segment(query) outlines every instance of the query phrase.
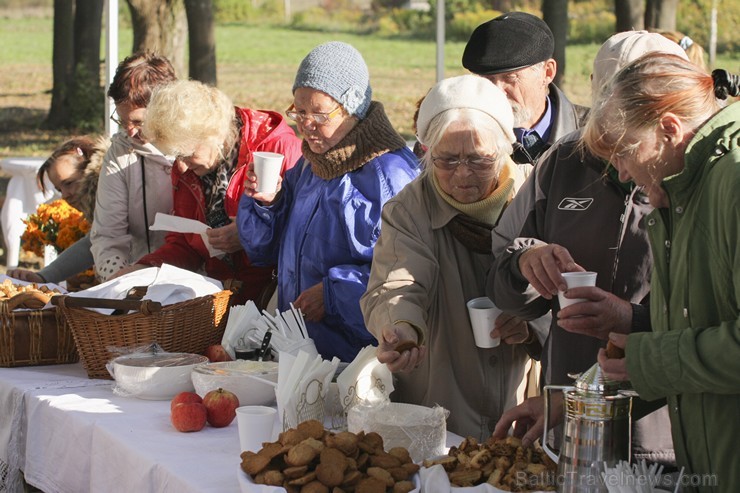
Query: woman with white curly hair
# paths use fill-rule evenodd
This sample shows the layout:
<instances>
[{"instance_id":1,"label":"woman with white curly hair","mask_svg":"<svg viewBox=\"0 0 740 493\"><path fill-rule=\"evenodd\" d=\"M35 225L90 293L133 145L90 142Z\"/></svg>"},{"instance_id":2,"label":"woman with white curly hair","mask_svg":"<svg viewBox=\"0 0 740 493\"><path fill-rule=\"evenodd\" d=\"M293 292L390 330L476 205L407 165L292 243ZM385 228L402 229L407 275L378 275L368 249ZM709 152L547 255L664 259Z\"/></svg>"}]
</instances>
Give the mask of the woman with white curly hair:
<instances>
[{"instance_id":1,"label":"woman with white curly hair","mask_svg":"<svg viewBox=\"0 0 740 493\"><path fill-rule=\"evenodd\" d=\"M300 141L281 115L275 112L235 107L228 97L219 89L194 81L177 81L155 90L148 108L143 130L147 139L163 152L177 157L172 173L174 214L204 222L210 226L207 235L210 246L226 253L212 257L201 236L196 234L169 233L163 246L139 259L135 265L121 270L118 275L150 266L161 266L163 262L194 271L204 269L207 275L220 280L234 279L242 281L241 289L231 299L235 304L258 299L271 279L273 265L258 267L252 264L240 244L234 219L244 189L245 173L255 151L279 152L285 156L282 172L292 167L300 155Z\"/></svg>"}]
</instances>

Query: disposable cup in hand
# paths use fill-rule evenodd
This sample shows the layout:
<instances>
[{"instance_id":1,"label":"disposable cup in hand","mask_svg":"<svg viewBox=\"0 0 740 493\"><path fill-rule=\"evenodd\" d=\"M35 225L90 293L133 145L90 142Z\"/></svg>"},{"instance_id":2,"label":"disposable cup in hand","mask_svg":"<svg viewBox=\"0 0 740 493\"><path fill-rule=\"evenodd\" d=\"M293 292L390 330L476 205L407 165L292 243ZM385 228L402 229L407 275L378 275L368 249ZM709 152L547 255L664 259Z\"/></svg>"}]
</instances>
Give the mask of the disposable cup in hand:
<instances>
[{"instance_id":1,"label":"disposable cup in hand","mask_svg":"<svg viewBox=\"0 0 740 493\"><path fill-rule=\"evenodd\" d=\"M568 289L579 287L595 286L596 284L597 272L566 272L561 274L566 282ZM582 302L587 300L583 298L566 298L563 291L559 291L558 296L559 303L561 308L577 303Z\"/></svg>"},{"instance_id":2,"label":"disposable cup in hand","mask_svg":"<svg viewBox=\"0 0 740 493\"><path fill-rule=\"evenodd\" d=\"M489 335L495 326L495 321L502 312L502 310L498 309L490 299L486 297L478 297L467 302L467 306L475 340L476 346L483 348L490 348L497 347L500 343L500 338L493 338Z\"/></svg>"},{"instance_id":3,"label":"disposable cup in hand","mask_svg":"<svg viewBox=\"0 0 740 493\"><path fill-rule=\"evenodd\" d=\"M263 406L242 406L236 409L236 413L241 451L250 451L257 452L261 449L264 442L270 442L272 438L273 429L278 411L274 408Z\"/></svg>"},{"instance_id":4,"label":"disposable cup in hand","mask_svg":"<svg viewBox=\"0 0 740 493\"><path fill-rule=\"evenodd\" d=\"M284 157L282 154L270 152L253 152L254 170L257 177L257 192L262 193L276 193L277 186Z\"/></svg>"}]
</instances>

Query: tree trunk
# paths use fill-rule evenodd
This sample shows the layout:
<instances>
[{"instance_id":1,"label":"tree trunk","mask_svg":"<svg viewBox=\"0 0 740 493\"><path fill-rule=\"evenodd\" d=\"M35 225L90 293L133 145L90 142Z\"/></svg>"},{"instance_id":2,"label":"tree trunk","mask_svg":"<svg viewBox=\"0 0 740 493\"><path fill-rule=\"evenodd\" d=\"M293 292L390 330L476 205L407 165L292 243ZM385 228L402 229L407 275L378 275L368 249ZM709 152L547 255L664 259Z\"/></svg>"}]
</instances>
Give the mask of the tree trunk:
<instances>
[{"instance_id":1,"label":"tree trunk","mask_svg":"<svg viewBox=\"0 0 740 493\"><path fill-rule=\"evenodd\" d=\"M643 30L645 26L645 12L643 0L615 0L616 31L620 32L632 30Z\"/></svg>"},{"instance_id":2,"label":"tree trunk","mask_svg":"<svg viewBox=\"0 0 740 493\"><path fill-rule=\"evenodd\" d=\"M93 131L100 128L104 107L104 92L101 86L101 44L102 18L104 7L103 2L96 0L77 0L74 23L74 80L72 86L71 97L69 101L72 122L74 126L86 131Z\"/></svg>"},{"instance_id":3,"label":"tree trunk","mask_svg":"<svg viewBox=\"0 0 740 493\"><path fill-rule=\"evenodd\" d=\"M54 7L53 87L51 107L44 126L48 128L73 128L82 132L99 131L101 126L104 97L101 85L100 62L100 42L101 38L103 3L98 0L55 0Z\"/></svg>"},{"instance_id":4,"label":"tree trunk","mask_svg":"<svg viewBox=\"0 0 740 493\"><path fill-rule=\"evenodd\" d=\"M645 27L650 30L655 29L670 31L676 30L676 18L678 6L678 0L647 0L647 5L645 15Z\"/></svg>"},{"instance_id":5,"label":"tree trunk","mask_svg":"<svg viewBox=\"0 0 740 493\"><path fill-rule=\"evenodd\" d=\"M216 51L213 5L212 0L185 0L185 8L187 16L189 47L189 77L214 86L217 86Z\"/></svg>"},{"instance_id":6,"label":"tree trunk","mask_svg":"<svg viewBox=\"0 0 740 493\"><path fill-rule=\"evenodd\" d=\"M568 25L568 0L543 0L542 5L543 18L550 28L553 33L555 42L554 58L557 63L557 70L554 82L556 85L560 85L566 72L565 48L567 43Z\"/></svg>"},{"instance_id":7,"label":"tree trunk","mask_svg":"<svg viewBox=\"0 0 740 493\"><path fill-rule=\"evenodd\" d=\"M169 59L179 77L183 77L185 73L185 45L187 37L187 24L183 0L127 0L131 14L133 31L133 43L132 52L144 50L150 50Z\"/></svg>"},{"instance_id":8,"label":"tree trunk","mask_svg":"<svg viewBox=\"0 0 740 493\"><path fill-rule=\"evenodd\" d=\"M49 113L43 126L47 128L59 128L65 126L69 118L68 108L65 103L72 80L74 61L73 50L74 38L72 29L74 14L74 0L54 0L53 38L53 83L51 104Z\"/></svg>"}]
</instances>

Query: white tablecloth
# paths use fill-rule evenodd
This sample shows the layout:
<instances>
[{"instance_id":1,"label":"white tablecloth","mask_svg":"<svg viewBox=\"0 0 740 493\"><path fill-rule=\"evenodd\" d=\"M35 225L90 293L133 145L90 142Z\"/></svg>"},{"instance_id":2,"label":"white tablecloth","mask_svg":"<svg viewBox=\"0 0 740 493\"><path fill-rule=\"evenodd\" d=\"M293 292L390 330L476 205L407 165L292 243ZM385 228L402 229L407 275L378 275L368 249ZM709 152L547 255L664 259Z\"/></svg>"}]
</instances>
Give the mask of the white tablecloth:
<instances>
[{"instance_id":1,"label":"white tablecloth","mask_svg":"<svg viewBox=\"0 0 740 493\"><path fill-rule=\"evenodd\" d=\"M0 459L8 463L8 479L18 478L19 469L23 470L27 482L47 493L62 492L209 492L238 493L240 489L236 475L239 462L239 443L236 421L226 428L207 427L198 433L178 433L170 423L169 401L147 401L113 395L110 381L88 380L81 364L18 369L0 369ZM19 484L8 482L8 491L13 493Z\"/></svg>"},{"instance_id":2,"label":"white tablecloth","mask_svg":"<svg viewBox=\"0 0 740 493\"><path fill-rule=\"evenodd\" d=\"M112 391L112 381L88 379L81 364L42 367L0 368L0 492L22 492L21 471L25 474L26 481L46 493L118 492L157 493L175 492L179 493L200 492L239 493L240 487L237 475L240 461L240 448L236 420L226 428L207 427L197 433L179 433L170 424L170 401L149 401L115 395ZM461 437L448 432L447 446L460 443ZM3 462L8 467L4 491L2 473Z\"/></svg>"}]
</instances>

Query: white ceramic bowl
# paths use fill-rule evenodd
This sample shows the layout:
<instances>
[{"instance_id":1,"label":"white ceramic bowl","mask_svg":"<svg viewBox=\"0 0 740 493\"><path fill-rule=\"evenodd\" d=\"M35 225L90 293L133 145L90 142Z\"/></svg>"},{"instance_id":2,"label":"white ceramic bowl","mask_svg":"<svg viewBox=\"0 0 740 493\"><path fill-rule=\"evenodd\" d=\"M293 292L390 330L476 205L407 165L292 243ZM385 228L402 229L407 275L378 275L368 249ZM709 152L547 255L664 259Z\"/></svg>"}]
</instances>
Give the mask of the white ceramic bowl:
<instances>
[{"instance_id":1,"label":"white ceramic bowl","mask_svg":"<svg viewBox=\"0 0 740 493\"><path fill-rule=\"evenodd\" d=\"M275 401L275 388L277 384L278 372L278 363L270 361L254 361L239 360L234 361L199 364L193 369L191 377L196 392L202 397L210 391L220 388L231 391L238 397L240 406L251 405L269 405Z\"/></svg>"},{"instance_id":2,"label":"white ceramic bowl","mask_svg":"<svg viewBox=\"0 0 740 493\"><path fill-rule=\"evenodd\" d=\"M109 371L116 381L117 390L123 394L151 400L167 400L171 399L180 392L194 390L190 375L194 366L208 361L207 357L195 354L185 353L135 353L115 358L108 366Z\"/></svg>"}]
</instances>

